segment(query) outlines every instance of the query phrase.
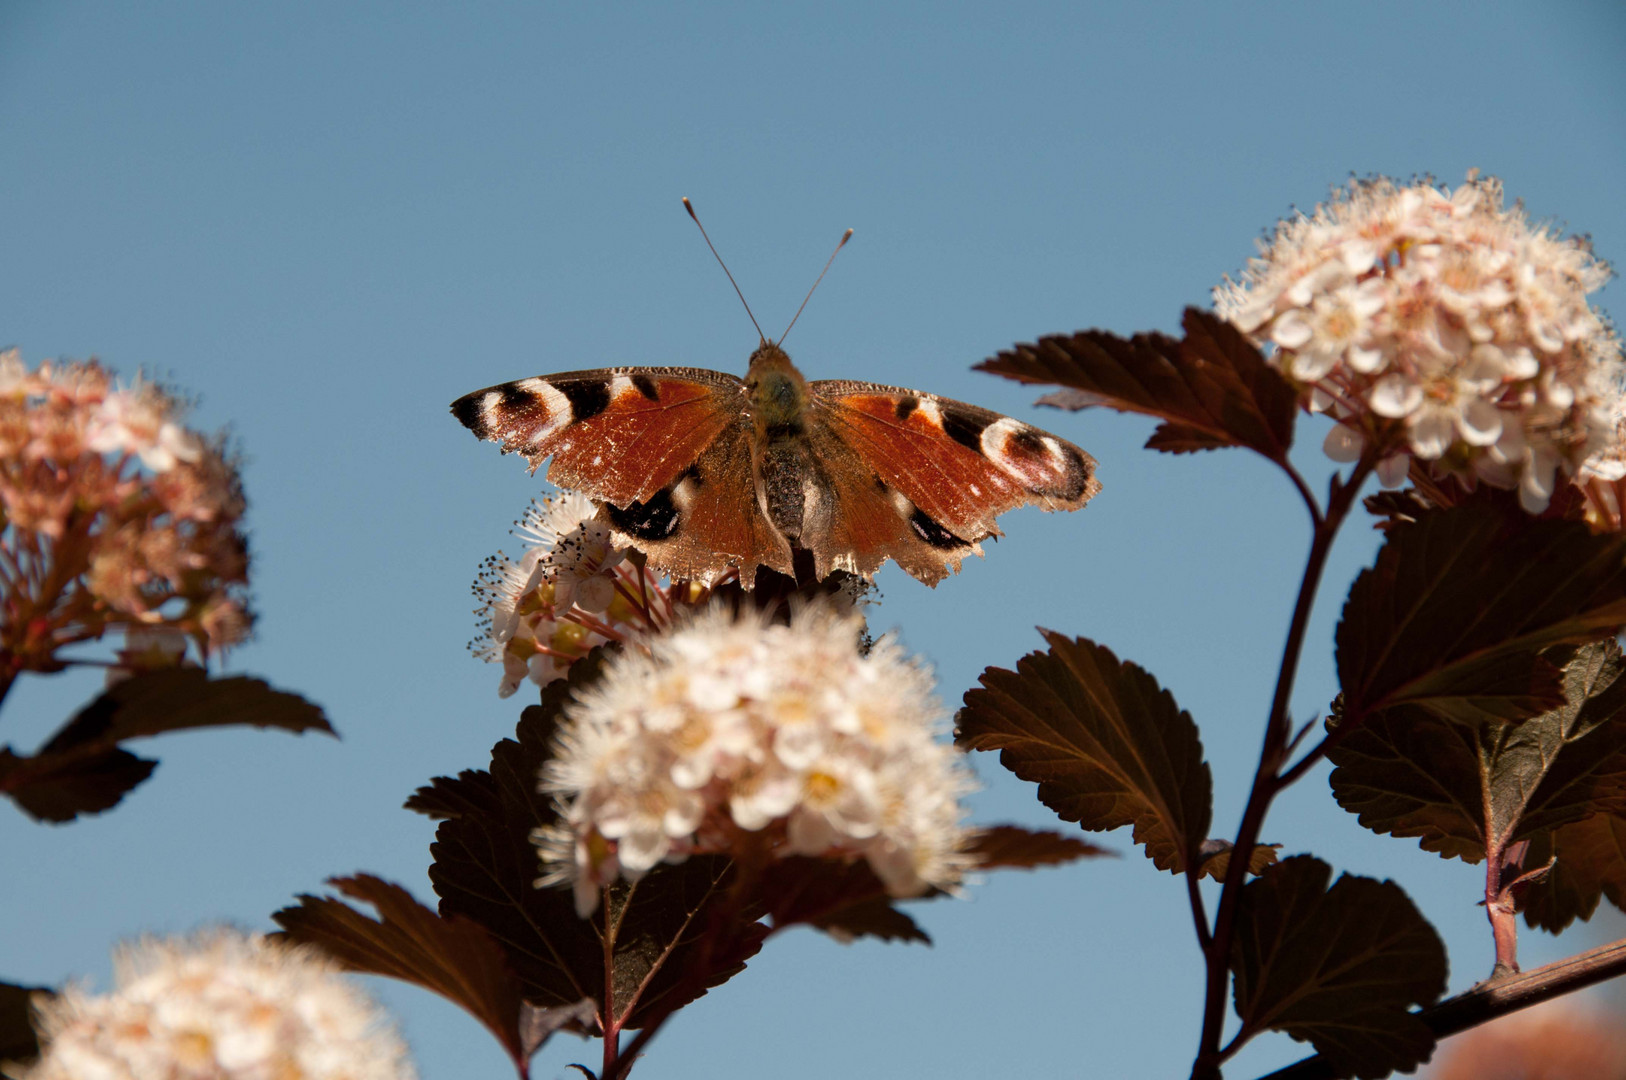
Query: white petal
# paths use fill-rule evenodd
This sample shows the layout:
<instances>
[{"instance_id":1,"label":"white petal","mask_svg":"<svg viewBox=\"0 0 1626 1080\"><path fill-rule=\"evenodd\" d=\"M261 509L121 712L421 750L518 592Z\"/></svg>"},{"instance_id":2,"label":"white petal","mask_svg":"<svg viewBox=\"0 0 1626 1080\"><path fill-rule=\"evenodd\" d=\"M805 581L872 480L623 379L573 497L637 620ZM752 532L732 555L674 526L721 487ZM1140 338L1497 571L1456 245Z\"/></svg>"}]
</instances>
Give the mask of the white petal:
<instances>
[{"instance_id":1,"label":"white petal","mask_svg":"<svg viewBox=\"0 0 1626 1080\"><path fill-rule=\"evenodd\" d=\"M1472 446L1487 446L1495 444L1501 436L1503 425L1502 411L1484 398L1474 398L1468 404L1457 421L1457 428L1463 440Z\"/></svg>"},{"instance_id":2,"label":"white petal","mask_svg":"<svg viewBox=\"0 0 1626 1080\"><path fill-rule=\"evenodd\" d=\"M1347 360L1351 368L1358 373L1367 374L1374 373L1385 366L1385 356L1381 349L1351 345L1347 351Z\"/></svg>"},{"instance_id":3,"label":"white petal","mask_svg":"<svg viewBox=\"0 0 1626 1080\"><path fill-rule=\"evenodd\" d=\"M1278 346L1287 349L1298 349L1310 340L1313 332L1311 323L1303 310L1291 309L1278 317L1272 325L1270 337Z\"/></svg>"},{"instance_id":4,"label":"white petal","mask_svg":"<svg viewBox=\"0 0 1626 1080\"><path fill-rule=\"evenodd\" d=\"M1315 382L1323 378L1335 368L1339 357L1337 352L1320 348L1313 348L1294 354L1291 360L1292 375L1301 382Z\"/></svg>"},{"instance_id":5,"label":"white petal","mask_svg":"<svg viewBox=\"0 0 1626 1080\"><path fill-rule=\"evenodd\" d=\"M705 808L705 801L699 794L692 792L671 792L669 796L671 800L662 821L663 829L667 836L673 838L680 838L692 835L699 826L704 816Z\"/></svg>"},{"instance_id":6,"label":"white petal","mask_svg":"<svg viewBox=\"0 0 1626 1080\"><path fill-rule=\"evenodd\" d=\"M1408 476L1411 455L1399 452L1380 461L1376 469L1376 474L1381 485L1386 488L1396 488L1402 485Z\"/></svg>"},{"instance_id":7,"label":"white petal","mask_svg":"<svg viewBox=\"0 0 1626 1080\"><path fill-rule=\"evenodd\" d=\"M1369 391L1369 403L1372 411L1378 415L1390 418L1404 417L1412 413L1423 403L1423 393L1421 387L1405 376L1398 374L1390 374L1378 380Z\"/></svg>"},{"instance_id":8,"label":"white petal","mask_svg":"<svg viewBox=\"0 0 1626 1080\"><path fill-rule=\"evenodd\" d=\"M669 839L659 828L645 828L633 829L617 841L617 853L622 869L630 874L640 874L658 864L667 853L670 846Z\"/></svg>"},{"instance_id":9,"label":"white petal","mask_svg":"<svg viewBox=\"0 0 1626 1080\"><path fill-rule=\"evenodd\" d=\"M615 583L609 575L600 573L587 577L579 582L574 591L573 598L575 606L588 613L598 613L606 610L615 597Z\"/></svg>"},{"instance_id":10,"label":"white petal","mask_svg":"<svg viewBox=\"0 0 1626 1080\"><path fill-rule=\"evenodd\" d=\"M1456 439L1456 425L1451 414L1444 409L1432 408L1418 414L1412 422L1409 433L1410 444L1416 456L1425 460L1433 460L1442 457Z\"/></svg>"},{"instance_id":11,"label":"white petal","mask_svg":"<svg viewBox=\"0 0 1626 1080\"><path fill-rule=\"evenodd\" d=\"M1540 363L1533 353L1526 347L1520 346L1506 354L1509 375L1520 380L1533 378L1540 373Z\"/></svg>"},{"instance_id":12,"label":"white petal","mask_svg":"<svg viewBox=\"0 0 1626 1080\"><path fill-rule=\"evenodd\" d=\"M1323 449L1327 456L1335 462L1348 463L1358 460L1364 445L1364 438L1360 433L1342 424L1335 424L1329 431L1324 442Z\"/></svg>"}]
</instances>

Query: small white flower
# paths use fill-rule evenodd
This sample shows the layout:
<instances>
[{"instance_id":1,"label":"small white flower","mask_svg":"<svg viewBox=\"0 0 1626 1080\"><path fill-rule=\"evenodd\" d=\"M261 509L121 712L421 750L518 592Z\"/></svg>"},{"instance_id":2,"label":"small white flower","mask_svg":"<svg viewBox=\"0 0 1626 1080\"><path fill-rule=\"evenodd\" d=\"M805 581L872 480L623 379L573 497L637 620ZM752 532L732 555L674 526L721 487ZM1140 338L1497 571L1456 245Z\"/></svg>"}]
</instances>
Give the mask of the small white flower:
<instances>
[{"instance_id":1,"label":"small white flower","mask_svg":"<svg viewBox=\"0 0 1626 1080\"><path fill-rule=\"evenodd\" d=\"M626 552L612 546L609 527L597 522L582 522L570 533L560 538L548 558L556 583L555 604L561 610L573 605L588 613L599 613L607 610L615 595L615 568L625 560Z\"/></svg>"},{"instance_id":2,"label":"small white flower","mask_svg":"<svg viewBox=\"0 0 1626 1080\"><path fill-rule=\"evenodd\" d=\"M723 851L742 829L781 855L864 857L896 896L954 886L965 867L960 800L971 784L960 753L937 742L946 718L932 694L930 676L887 638L860 654L861 618L820 605L802 609L784 626L714 608L671 633L648 640L649 654L624 652L565 714L554 755L540 778L560 807L560 826L537 835L545 882L576 884L579 904L618 874L632 879L656 865L703 851ZM606 874L608 851L616 856L616 868Z\"/></svg>"},{"instance_id":3,"label":"small white flower","mask_svg":"<svg viewBox=\"0 0 1626 1080\"><path fill-rule=\"evenodd\" d=\"M193 462L200 460L203 450L196 438L173 419L174 403L150 384L138 379L130 388L109 393L98 409L87 432L87 445L96 452L128 454L139 457L148 468L160 473L170 470L180 461Z\"/></svg>"},{"instance_id":4,"label":"small white flower","mask_svg":"<svg viewBox=\"0 0 1626 1080\"><path fill-rule=\"evenodd\" d=\"M340 973L336 964L311 950L229 930L212 930L179 940L144 939L115 954L115 991L98 997L76 987L36 1002L43 1054L21 1075L24 1080L263 1080L298 1077L310 1080L411 1080L415 1074L403 1043L379 1007Z\"/></svg>"},{"instance_id":5,"label":"small white flower","mask_svg":"<svg viewBox=\"0 0 1626 1080\"><path fill-rule=\"evenodd\" d=\"M1216 311L1272 350L1272 360L1302 385L1307 409L1330 412L1350 433L1328 436L1327 452L1342 461L1352 452L1414 456L1434 470L1519 489L1526 507L1539 510L1550 496L1556 468L1575 475L1608 445L1622 425L1621 342L1587 300L1611 275L1580 238L1561 239L1547 226L1532 224L1518 205L1504 209L1502 189L1495 180L1471 178L1451 193L1424 182L1402 187L1384 178L1353 182L1310 215L1284 221L1239 278L1215 290Z\"/></svg>"}]
</instances>

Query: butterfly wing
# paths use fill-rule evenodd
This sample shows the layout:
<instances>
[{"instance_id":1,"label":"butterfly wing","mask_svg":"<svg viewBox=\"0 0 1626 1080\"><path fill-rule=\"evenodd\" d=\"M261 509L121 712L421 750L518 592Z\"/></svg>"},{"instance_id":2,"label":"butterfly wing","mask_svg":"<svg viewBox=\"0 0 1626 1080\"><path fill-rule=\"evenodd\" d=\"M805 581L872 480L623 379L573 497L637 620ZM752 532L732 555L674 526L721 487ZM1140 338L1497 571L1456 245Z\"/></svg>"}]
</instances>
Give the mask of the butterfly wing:
<instances>
[{"instance_id":1,"label":"butterfly wing","mask_svg":"<svg viewBox=\"0 0 1626 1080\"><path fill-rule=\"evenodd\" d=\"M726 430L738 426L745 404L744 382L729 374L694 368L624 367L546 375L487 388L461 397L450 406L455 416L481 438L500 443L504 452L519 452L535 467L551 456L546 478L558 487L576 490L618 506L649 500L674 483Z\"/></svg>"},{"instance_id":2,"label":"butterfly wing","mask_svg":"<svg viewBox=\"0 0 1626 1080\"><path fill-rule=\"evenodd\" d=\"M906 572L932 586L951 570L957 571L964 556L983 553L976 540L956 536L934 523L852 451L827 425L814 425L807 432L817 484L799 541L814 553L816 575L822 579L837 569L864 576L872 575L889 557L895 560Z\"/></svg>"},{"instance_id":3,"label":"butterfly wing","mask_svg":"<svg viewBox=\"0 0 1626 1080\"><path fill-rule=\"evenodd\" d=\"M671 483L648 499L621 507L605 504L598 517L612 528L616 544L636 547L647 555L650 566L672 577L712 585L731 567L738 568L745 588L753 588L758 564L792 575L792 549L764 514L752 475L749 420L742 415L715 438L707 449Z\"/></svg>"},{"instance_id":4,"label":"butterfly wing","mask_svg":"<svg viewBox=\"0 0 1626 1080\"><path fill-rule=\"evenodd\" d=\"M1050 511L1079 509L1099 491L1093 458L1069 442L1014 419L980 407L902 388L842 380L826 380L809 383L811 427L818 432L814 454L845 505L833 520L857 518L863 528L832 526L828 539L833 550L847 542L860 564L891 556L913 575L929 582L942 577L944 563L957 568L960 557L978 550L977 541L997 533L996 516L1029 503ZM920 571L931 564L936 566L935 578ZM889 519L881 525L883 507Z\"/></svg>"}]
</instances>

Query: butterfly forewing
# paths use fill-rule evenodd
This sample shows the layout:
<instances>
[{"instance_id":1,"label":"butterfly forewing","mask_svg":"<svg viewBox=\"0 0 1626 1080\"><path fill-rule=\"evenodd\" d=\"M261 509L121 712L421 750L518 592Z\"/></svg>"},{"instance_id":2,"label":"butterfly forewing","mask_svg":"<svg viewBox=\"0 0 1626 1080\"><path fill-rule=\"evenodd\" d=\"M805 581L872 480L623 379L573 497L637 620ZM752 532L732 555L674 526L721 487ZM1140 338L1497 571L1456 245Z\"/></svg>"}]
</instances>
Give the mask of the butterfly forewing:
<instances>
[{"instance_id":1,"label":"butterfly forewing","mask_svg":"<svg viewBox=\"0 0 1626 1080\"><path fill-rule=\"evenodd\" d=\"M653 498L693 465L725 429L738 422L744 403L744 383L737 377L705 369L627 367L565 373L515 381L471 393L453 403L453 414L480 437L501 443L503 450L521 453L535 467L551 456L547 479L558 487L573 489L620 506Z\"/></svg>"}]
</instances>

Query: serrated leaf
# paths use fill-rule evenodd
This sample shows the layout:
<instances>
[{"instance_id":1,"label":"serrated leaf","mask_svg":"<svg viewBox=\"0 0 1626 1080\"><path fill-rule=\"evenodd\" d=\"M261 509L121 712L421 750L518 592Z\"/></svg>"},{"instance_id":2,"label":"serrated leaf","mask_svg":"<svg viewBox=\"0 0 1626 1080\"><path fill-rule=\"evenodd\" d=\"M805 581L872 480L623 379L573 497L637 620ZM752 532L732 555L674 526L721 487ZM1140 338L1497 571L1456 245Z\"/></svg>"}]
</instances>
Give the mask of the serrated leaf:
<instances>
[{"instance_id":1,"label":"serrated leaf","mask_svg":"<svg viewBox=\"0 0 1626 1080\"><path fill-rule=\"evenodd\" d=\"M1231 841L1222 839L1211 839L1204 842L1200 850L1201 859L1199 876L1223 882L1226 876L1234 846ZM1256 876L1278 861L1281 844L1258 843L1253 847L1249 858L1248 875Z\"/></svg>"},{"instance_id":2,"label":"serrated leaf","mask_svg":"<svg viewBox=\"0 0 1626 1080\"><path fill-rule=\"evenodd\" d=\"M445 818L437 828L430 877L443 914L463 914L482 924L504 948L523 985L525 999L540 1007L566 1007L584 998L605 1002L607 939L613 963L609 975L619 1028L638 1027L654 1016L682 1006L741 970L768 932L756 909L732 912L726 892L734 874L728 859L698 855L679 865L660 865L633 885L616 885L590 921L578 918L570 889L535 887L541 869L531 832L558 820L551 798L537 791L537 777L563 709L575 689L597 678L598 656L592 655L572 666L569 678L544 687L541 705L525 709L514 738L495 745L489 771L467 771L455 779L440 777L413 796L408 805Z\"/></svg>"},{"instance_id":3,"label":"serrated leaf","mask_svg":"<svg viewBox=\"0 0 1626 1080\"><path fill-rule=\"evenodd\" d=\"M1039 783L1039 799L1064 819L1090 830L1107 830L1131 823L1135 839L1159 868L1179 873L1195 857L1210 822L1211 778L1195 723L1145 670L1092 642L1043 631L1050 650L1028 654L1014 672L991 667L979 677L983 687L969 690L957 719L956 742L971 750L1000 751L1000 763L1022 779Z\"/></svg>"},{"instance_id":4,"label":"serrated leaf","mask_svg":"<svg viewBox=\"0 0 1626 1080\"><path fill-rule=\"evenodd\" d=\"M1357 814L1362 825L1377 832L1419 839L1423 849L1474 862L1517 841L1606 809L1626 809L1626 686L1619 647L1612 640L1572 650L1563 647L1547 654L1554 667L1567 657L1562 673L1566 704L1520 724L1455 722L1415 707L1391 709L1370 718L1329 747L1332 792L1341 806Z\"/></svg>"},{"instance_id":5,"label":"serrated leaf","mask_svg":"<svg viewBox=\"0 0 1626 1080\"><path fill-rule=\"evenodd\" d=\"M872 937L885 942L898 941L931 945L931 938L908 914L898 909L887 898L876 898L851 905L812 921L812 925L840 941L849 942L861 937Z\"/></svg>"},{"instance_id":6,"label":"serrated leaf","mask_svg":"<svg viewBox=\"0 0 1626 1080\"><path fill-rule=\"evenodd\" d=\"M1568 824L1534 838L1524 866L1540 866L1551 858L1556 860L1546 875L1525 886L1521 904L1527 924L1557 934L1576 919L1589 920L1604 896L1616 907L1626 910L1626 820L1612 814L1601 814Z\"/></svg>"},{"instance_id":7,"label":"serrated leaf","mask_svg":"<svg viewBox=\"0 0 1626 1080\"><path fill-rule=\"evenodd\" d=\"M109 809L151 774L157 763L120 749L119 742L193 728L245 725L277 728L297 733L313 730L333 733L320 708L295 694L276 690L260 680L245 676L212 679L199 668L173 668L133 675L109 688L73 717L32 756L22 756L0 747L0 789L37 820L60 822Z\"/></svg>"},{"instance_id":8,"label":"serrated leaf","mask_svg":"<svg viewBox=\"0 0 1626 1080\"><path fill-rule=\"evenodd\" d=\"M1356 723L1381 710L1410 702L1459 720L1520 720L1560 705L1564 699L1558 669L1536 654L1561 643L1579 644L1611 633L1626 620L1626 536L1594 534L1576 522L1538 520L1494 502L1478 502L1425 513L1415 521L1392 526L1374 566L1362 572L1351 589L1337 632L1337 659L1345 715Z\"/></svg>"},{"instance_id":9,"label":"serrated leaf","mask_svg":"<svg viewBox=\"0 0 1626 1080\"><path fill-rule=\"evenodd\" d=\"M332 878L327 882L346 896L375 907L379 917L374 919L337 899L302 894L297 905L279 910L272 916L290 939L317 947L352 970L399 979L432 991L460 1006L490 1031L521 1072L535 1046L527 1046L520 1029L522 1006L520 981L509 966L503 951L480 924L459 916L443 917L418 902L405 889L371 875Z\"/></svg>"},{"instance_id":10,"label":"serrated leaf","mask_svg":"<svg viewBox=\"0 0 1626 1080\"><path fill-rule=\"evenodd\" d=\"M1178 339L1159 333L1142 333L1128 340L1100 330L1044 337L1034 344L1018 344L975 367L1024 383L1061 385L1070 389L1041 399L1040 403L1075 409L1098 405L1157 417L1165 421L1146 444L1150 448L1179 453L1233 446L1245 446L1282 463L1292 442L1297 392L1234 327L1209 313L1188 307L1182 320L1185 337Z\"/></svg>"},{"instance_id":11,"label":"serrated leaf","mask_svg":"<svg viewBox=\"0 0 1626 1080\"><path fill-rule=\"evenodd\" d=\"M33 1012L32 999L35 994L51 994L48 988L23 986L0 981L0 1062L24 1063L38 1055L39 1045L32 1021Z\"/></svg>"},{"instance_id":12,"label":"serrated leaf","mask_svg":"<svg viewBox=\"0 0 1626 1080\"><path fill-rule=\"evenodd\" d=\"M1273 866L1244 886L1238 904L1232 954L1236 1012L1243 1022L1237 1045L1263 1030L1280 1030L1300 1041L1307 1041L1342 1074L1375 1079L1396 1071L1407 1071L1428 1057L1435 1040L1428 1026L1408 1009L1433 1002L1446 988L1446 953L1438 935L1397 884L1344 874L1328 889L1331 867L1312 856L1294 856Z\"/></svg>"},{"instance_id":13,"label":"serrated leaf","mask_svg":"<svg viewBox=\"0 0 1626 1080\"><path fill-rule=\"evenodd\" d=\"M849 862L801 856L775 859L764 868L760 883L760 897L776 931L797 924L810 925L846 942L861 936L930 943L930 938L905 914L894 907L884 885L865 860ZM933 890L926 898L944 895Z\"/></svg>"},{"instance_id":14,"label":"serrated leaf","mask_svg":"<svg viewBox=\"0 0 1626 1080\"><path fill-rule=\"evenodd\" d=\"M115 747L95 752L26 758L14 755L8 748L0 748L0 789L36 822L65 823L80 815L100 813L118 804L123 797L150 776L159 763Z\"/></svg>"},{"instance_id":15,"label":"serrated leaf","mask_svg":"<svg viewBox=\"0 0 1626 1080\"><path fill-rule=\"evenodd\" d=\"M1019 826L1006 824L977 829L965 849L976 869L1017 868L1028 869L1071 862L1084 857L1116 855L1112 851L1071 836L1066 836L1052 831L1032 830Z\"/></svg>"}]
</instances>

